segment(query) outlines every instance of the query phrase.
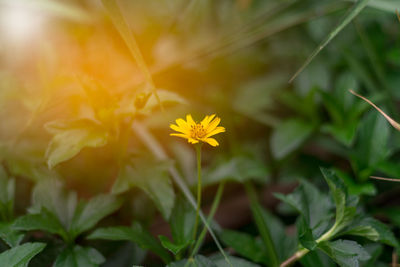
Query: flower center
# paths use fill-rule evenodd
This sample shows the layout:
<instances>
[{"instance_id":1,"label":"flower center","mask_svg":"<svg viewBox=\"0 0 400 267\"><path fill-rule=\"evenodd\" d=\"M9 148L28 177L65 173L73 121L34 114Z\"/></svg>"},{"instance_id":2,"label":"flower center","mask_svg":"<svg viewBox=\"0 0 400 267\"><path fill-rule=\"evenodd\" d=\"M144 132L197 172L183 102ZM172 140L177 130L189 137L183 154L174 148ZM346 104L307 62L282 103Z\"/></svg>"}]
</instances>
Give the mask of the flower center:
<instances>
[{"instance_id":1,"label":"flower center","mask_svg":"<svg viewBox=\"0 0 400 267\"><path fill-rule=\"evenodd\" d=\"M206 136L206 131L203 126L204 125L198 124L194 124L196 125L191 125L191 135L190 133L191 138L196 139L200 139Z\"/></svg>"}]
</instances>

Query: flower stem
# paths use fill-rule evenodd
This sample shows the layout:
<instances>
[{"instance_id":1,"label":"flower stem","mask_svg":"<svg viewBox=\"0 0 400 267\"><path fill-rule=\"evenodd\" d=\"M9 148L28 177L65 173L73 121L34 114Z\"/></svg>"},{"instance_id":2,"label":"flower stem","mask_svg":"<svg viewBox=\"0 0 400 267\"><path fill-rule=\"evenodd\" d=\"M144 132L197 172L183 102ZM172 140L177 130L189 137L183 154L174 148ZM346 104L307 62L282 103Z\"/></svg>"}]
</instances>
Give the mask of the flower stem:
<instances>
[{"instance_id":1,"label":"flower stem","mask_svg":"<svg viewBox=\"0 0 400 267\"><path fill-rule=\"evenodd\" d=\"M197 232L199 221L199 214L201 207L201 195L202 187L201 168L201 143L195 145L196 150L197 164L197 207L196 212L195 223L193 231L193 240L196 240Z\"/></svg>"},{"instance_id":2,"label":"flower stem","mask_svg":"<svg viewBox=\"0 0 400 267\"><path fill-rule=\"evenodd\" d=\"M216 195L213 201L210 212L207 219L207 223L210 224L216 212L220 202L223 192L224 191L225 181L224 181L219 184ZM205 237L207 232L207 228L203 227L198 239L191 254L191 257L195 257L194 256L198 251Z\"/></svg>"}]
</instances>

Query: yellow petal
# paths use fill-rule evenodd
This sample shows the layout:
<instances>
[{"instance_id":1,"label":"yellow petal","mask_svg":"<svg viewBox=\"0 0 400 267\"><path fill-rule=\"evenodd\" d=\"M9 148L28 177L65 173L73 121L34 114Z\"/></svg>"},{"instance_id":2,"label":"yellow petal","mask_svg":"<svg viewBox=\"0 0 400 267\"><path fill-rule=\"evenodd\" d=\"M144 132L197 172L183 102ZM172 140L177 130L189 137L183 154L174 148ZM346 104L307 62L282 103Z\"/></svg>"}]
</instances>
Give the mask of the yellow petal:
<instances>
[{"instance_id":1,"label":"yellow petal","mask_svg":"<svg viewBox=\"0 0 400 267\"><path fill-rule=\"evenodd\" d=\"M187 135L179 133L171 133L170 136L174 136L181 137L187 139L189 138Z\"/></svg>"},{"instance_id":2,"label":"yellow petal","mask_svg":"<svg viewBox=\"0 0 400 267\"><path fill-rule=\"evenodd\" d=\"M220 122L220 118L218 117L217 117L212 121L211 121L206 130L206 132L211 132L217 127Z\"/></svg>"},{"instance_id":3,"label":"yellow petal","mask_svg":"<svg viewBox=\"0 0 400 267\"><path fill-rule=\"evenodd\" d=\"M189 137L188 140L189 143L194 144L198 143L199 141L195 139Z\"/></svg>"},{"instance_id":4,"label":"yellow petal","mask_svg":"<svg viewBox=\"0 0 400 267\"><path fill-rule=\"evenodd\" d=\"M207 116L201 121L202 126L206 129L208 126L210 122L215 116L215 114L211 114L213 115Z\"/></svg>"},{"instance_id":5,"label":"yellow petal","mask_svg":"<svg viewBox=\"0 0 400 267\"><path fill-rule=\"evenodd\" d=\"M186 120L189 127L193 126L191 125L196 125L196 124L193 119L191 115L192 114L188 114L187 116L186 114Z\"/></svg>"},{"instance_id":6,"label":"yellow petal","mask_svg":"<svg viewBox=\"0 0 400 267\"><path fill-rule=\"evenodd\" d=\"M203 141L208 143L209 144L214 147L218 146L220 144L213 138L207 138L203 140Z\"/></svg>"},{"instance_id":7,"label":"yellow petal","mask_svg":"<svg viewBox=\"0 0 400 267\"><path fill-rule=\"evenodd\" d=\"M182 128L183 127L179 127L176 125L172 124L171 123L170 128L178 132L180 132L186 134L189 132L187 130Z\"/></svg>"},{"instance_id":8,"label":"yellow petal","mask_svg":"<svg viewBox=\"0 0 400 267\"><path fill-rule=\"evenodd\" d=\"M176 120L177 125L181 128L185 130L185 132L189 132L190 131L190 127L187 123L187 122L180 118Z\"/></svg>"},{"instance_id":9,"label":"yellow petal","mask_svg":"<svg viewBox=\"0 0 400 267\"><path fill-rule=\"evenodd\" d=\"M219 133L225 132L225 128L221 126L218 126L218 127L209 133L205 136L207 138L211 136L215 135Z\"/></svg>"}]
</instances>

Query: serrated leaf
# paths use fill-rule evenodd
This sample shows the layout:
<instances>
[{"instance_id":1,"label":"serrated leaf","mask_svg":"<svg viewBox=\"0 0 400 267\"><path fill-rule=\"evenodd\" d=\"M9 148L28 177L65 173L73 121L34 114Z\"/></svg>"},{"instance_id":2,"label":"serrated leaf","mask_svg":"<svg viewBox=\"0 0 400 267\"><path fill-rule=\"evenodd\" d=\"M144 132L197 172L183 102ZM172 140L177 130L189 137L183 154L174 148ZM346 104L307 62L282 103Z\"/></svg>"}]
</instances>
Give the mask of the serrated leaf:
<instances>
[{"instance_id":1,"label":"serrated leaf","mask_svg":"<svg viewBox=\"0 0 400 267\"><path fill-rule=\"evenodd\" d=\"M94 197L86 203L80 203L75 213L70 226L69 231L72 237L76 237L83 232L88 230L97 224L100 220L114 212L122 205L122 199L115 197L117 196L103 194Z\"/></svg>"},{"instance_id":2,"label":"serrated leaf","mask_svg":"<svg viewBox=\"0 0 400 267\"><path fill-rule=\"evenodd\" d=\"M272 134L270 141L271 151L274 157L278 159L282 159L283 158L295 150L310 136L313 131L314 127L313 125L300 119L291 119L284 122L277 127Z\"/></svg>"},{"instance_id":3,"label":"serrated leaf","mask_svg":"<svg viewBox=\"0 0 400 267\"><path fill-rule=\"evenodd\" d=\"M269 261L266 255L266 249L262 241L248 234L236 231L230 230L223 230L219 235L222 242L226 245L234 249L239 255L256 262L267 264Z\"/></svg>"},{"instance_id":4,"label":"serrated leaf","mask_svg":"<svg viewBox=\"0 0 400 267\"><path fill-rule=\"evenodd\" d=\"M116 227L98 228L87 237L87 239L94 239L117 240L125 240L133 242L140 246L141 248L150 250L160 256L164 261L169 262L170 256L166 250L162 246L150 233L145 230L138 224L135 224L131 227L123 227L125 226Z\"/></svg>"},{"instance_id":5,"label":"serrated leaf","mask_svg":"<svg viewBox=\"0 0 400 267\"><path fill-rule=\"evenodd\" d=\"M169 218L174 205L175 197L175 193L168 174L168 170L170 166L170 162L159 162L149 159L142 159L133 160L131 164L127 164L121 168L117 179L111 191L116 194L122 193L132 187L136 186L143 190L153 201L165 219Z\"/></svg>"},{"instance_id":6,"label":"serrated leaf","mask_svg":"<svg viewBox=\"0 0 400 267\"><path fill-rule=\"evenodd\" d=\"M318 248L324 252L342 267L357 267L360 265L360 261L363 261L369 259L369 255L361 245L354 241L346 240L337 240L332 242L325 241L318 244Z\"/></svg>"},{"instance_id":7,"label":"serrated leaf","mask_svg":"<svg viewBox=\"0 0 400 267\"><path fill-rule=\"evenodd\" d=\"M83 266L88 267L96 267L103 263L105 259L96 249L89 247L82 247L78 245L74 245L76 246L66 248L57 258L54 264L54 267L79 267Z\"/></svg>"},{"instance_id":8,"label":"serrated leaf","mask_svg":"<svg viewBox=\"0 0 400 267\"><path fill-rule=\"evenodd\" d=\"M347 227L339 234L344 235L355 235L364 237L369 239L373 241L379 241L383 243L394 247L398 247L398 242L396 238L393 233L387 225L371 217L360 216L356 219Z\"/></svg>"},{"instance_id":9,"label":"serrated leaf","mask_svg":"<svg viewBox=\"0 0 400 267\"><path fill-rule=\"evenodd\" d=\"M2 266L13 267L27 267L29 263L32 258L43 250L46 245L47 244L41 243L25 243L25 244L14 247L0 254L0 262Z\"/></svg>"},{"instance_id":10,"label":"serrated leaf","mask_svg":"<svg viewBox=\"0 0 400 267\"><path fill-rule=\"evenodd\" d=\"M54 134L47 148L46 153L47 162L50 169L60 163L68 160L75 156L85 147L97 147L104 146L108 140L108 132L101 126L89 120L82 120L82 123L73 122L62 126L49 124L45 128Z\"/></svg>"}]
</instances>

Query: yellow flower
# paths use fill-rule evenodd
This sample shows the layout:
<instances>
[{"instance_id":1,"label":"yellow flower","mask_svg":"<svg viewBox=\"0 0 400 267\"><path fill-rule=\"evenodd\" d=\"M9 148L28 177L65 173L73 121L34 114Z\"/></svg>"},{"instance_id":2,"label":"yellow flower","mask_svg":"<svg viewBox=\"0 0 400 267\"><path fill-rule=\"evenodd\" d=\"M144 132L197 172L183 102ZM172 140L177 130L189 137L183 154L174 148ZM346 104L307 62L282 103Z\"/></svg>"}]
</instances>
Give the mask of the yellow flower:
<instances>
[{"instance_id":1,"label":"yellow flower","mask_svg":"<svg viewBox=\"0 0 400 267\"><path fill-rule=\"evenodd\" d=\"M215 139L210 137L219 133L225 132L225 128L217 125L220 123L220 118L216 117L215 118L215 114L205 117L199 124L195 122L189 113L186 117L186 121L180 118L175 121L177 125L171 124L170 128L180 133L171 133L170 136L176 136L181 137L187 139L189 143L194 144L198 143L199 141L207 143L214 147L220 145Z\"/></svg>"}]
</instances>

